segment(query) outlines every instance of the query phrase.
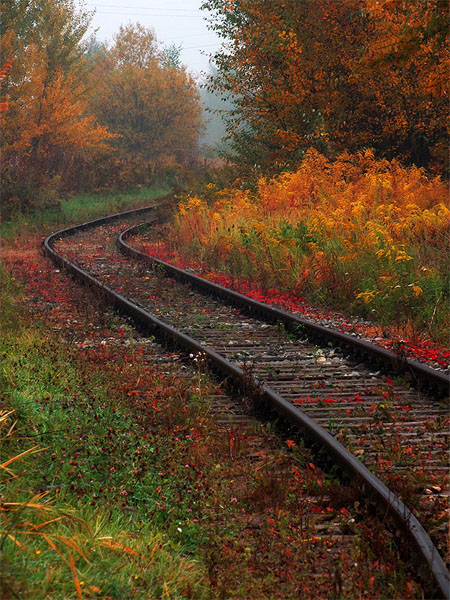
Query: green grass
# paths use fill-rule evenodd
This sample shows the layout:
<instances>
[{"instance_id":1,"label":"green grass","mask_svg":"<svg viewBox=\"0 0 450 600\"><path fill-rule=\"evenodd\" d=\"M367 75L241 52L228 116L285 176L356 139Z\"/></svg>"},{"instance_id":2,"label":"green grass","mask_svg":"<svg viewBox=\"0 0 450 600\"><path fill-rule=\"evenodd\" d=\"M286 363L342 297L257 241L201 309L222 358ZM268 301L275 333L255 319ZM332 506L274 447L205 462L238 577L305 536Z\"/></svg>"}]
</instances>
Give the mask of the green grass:
<instances>
[{"instance_id":1,"label":"green grass","mask_svg":"<svg viewBox=\"0 0 450 600\"><path fill-rule=\"evenodd\" d=\"M14 302L20 291L11 278L2 273L1 372L2 406L13 413L3 416L0 463L4 463L27 450L35 449L0 471L2 501L0 585L12 595L34 599L79 597L77 586L89 596L120 598L206 598L206 581L204 567L193 555L202 538L202 531L192 523L185 498L175 503L171 497L179 484L180 473L171 474L167 468L170 448L157 421L139 427L133 415L120 400L117 383L111 374L87 364L61 342L30 321ZM164 487L166 510L155 510L162 497L157 487ZM190 483L188 479L182 483L188 490Z\"/></svg>"},{"instance_id":2,"label":"green grass","mask_svg":"<svg viewBox=\"0 0 450 600\"><path fill-rule=\"evenodd\" d=\"M58 205L34 210L25 214L18 211L9 219L0 224L0 237L7 239L12 239L26 232L35 232L58 226L76 224L112 213L141 206L169 193L170 188L161 184L156 184L150 187L132 190L122 193L112 192L95 195L79 195L61 199Z\"/></svg>"}]
</instances>

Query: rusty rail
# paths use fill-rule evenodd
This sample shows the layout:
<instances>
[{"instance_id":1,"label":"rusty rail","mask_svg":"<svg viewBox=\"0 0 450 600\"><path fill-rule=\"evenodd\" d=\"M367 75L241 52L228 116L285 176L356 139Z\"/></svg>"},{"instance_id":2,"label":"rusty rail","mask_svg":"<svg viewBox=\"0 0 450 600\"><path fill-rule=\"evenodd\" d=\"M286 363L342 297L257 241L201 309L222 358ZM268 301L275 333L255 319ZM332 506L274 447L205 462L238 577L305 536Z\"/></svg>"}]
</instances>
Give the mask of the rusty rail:
<instances>
[{"instance_id":1,"label":"rusty rail","mask_svg":"<svg viewBox=\"0 0 450 600\"><path fill-rule=\"evenodd\" d=\"M261 400L322 446L327 452L358 484L363 495L375 499L397 522L412 542L416 550L429 567L434 580L434 595L440 598L448 598L450 583L449 573L439 553L419 521L405 504L352 454L326 431L305 414L267 386L255 380L251 381L241 368L189 336L178 331L104 284L71 261L56 252L53 247L54 242L60 238L134 214L143 214L156 208L152 207L109 216L56 232L46 238L43 243L43 252L56 264L64 268L81 281L90 285L111 301L115 309L132 318L135 323L154 332L156 328L166 340L191 352L202 353L213 368L231 380L245 392L250 388L256 390ZM121 234L121 246L127 253L161 265L173 276L192 283L214 294L245 306L252 312L274 320L306 327L320 337L324 337L326 328L289 314L221 287L132 249L122 238L132 235L133 227ZM337 342L354 343L354 338L335 331ZM372 344L356 340L365 352L371 351ZM385 356L387 351L375 347L377 360ZM428 368L416 370L422 376L429 377ZM438 385L442 388L442 377L438 377ZM389 361L395 361L389 352ZM156 215L152 222L158 220Z\"/></svg>"}]
</instances>

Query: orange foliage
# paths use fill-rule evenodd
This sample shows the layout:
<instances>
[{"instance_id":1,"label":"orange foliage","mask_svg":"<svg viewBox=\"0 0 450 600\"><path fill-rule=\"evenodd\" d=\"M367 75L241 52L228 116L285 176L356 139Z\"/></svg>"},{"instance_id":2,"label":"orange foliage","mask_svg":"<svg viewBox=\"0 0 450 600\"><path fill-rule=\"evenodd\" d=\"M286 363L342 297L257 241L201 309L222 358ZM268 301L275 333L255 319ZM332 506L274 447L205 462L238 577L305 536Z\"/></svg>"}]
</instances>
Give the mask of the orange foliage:
<instances>
[{"instance_id":1,"label":"orange foliage","mask_svg":"<svg viewBox=\"0 0 450 600\"><path fill-rule=\"evenodd\" d=\"M202 199L194 197L181 204L172 231L177 248L186 248L216 268L256 278L262 285L305 293L315 300L348 307L386 322L415 322L418 328L427 328L437 336L445 317L445 307L448 297L447 280L448 256L446 238L450 225L450 212L446 204L447 188L439 177L429 180L418 167L404 168L396 161L376 160L371 150L353 156L345 152L333 162L311 149L298 170L270 180L263 178L259 180L256 193L232 188L217 193L215 203L210 207Z\"/></svg>"},{"instance_id":2,"label":"orange foliage","mask_svg":"<svg viewBox=\"0 0 450 600\"><path fill-rule=\"evenodd\" d=\"M10 60L6 61L2 67L0 69L0 83L6 80L8 74L12 67L13 62L11 58ZM9 110L9 100L5 100L0 102L0 112L8 112Z\"/></svg>"},{"instance_id":3,"label":"orange foliage","mask_svg":"<svg viewBox=\"0 0 450 600\"><path fill-rule=\"evenodd\" d=\"M71 167L80 154L103 148L105 141L112 137L105 127L99 127L87 110L87 88L84 76L86 67L79 43L87 28L86 14L77 14L71 0L63 0L57 3L51 0L43 0L37 7L29 3L12 3L4 15L5 29L0 48L2 57L14 57L14 69L10 58L5 62L0 74L1 92L4 99L0 106L3 197L3 206L9 208L19 203L24 208L39 199L41 190L47 189L48 197L57 192L70 176Z\"/></svg>"},{"instance_id":4,"label":"orange foliage","mask_svg":"<svg viewBox=\"0 0 450 600\"><path fill-rule=\"evenodd\" d=\"M446 21L448 5L440 0L344 0L318 0L303 2L244 0L224 6L222 0L206 0L204 6L216 14L211 26L230 43L215 55L220 74L214 85L233 94L237 108L228 127L240 160L247 164L259 164L266 170L282 170L285 164L295 165L306 149L312 146L329 153L346 151L354 152L371 146L380 155L389 158L396 156L420 166L443 168L448 127L448 77L449 53Z\"/></svg>"},{"instance_id":5,"label":"orange foliage","mask_svg":"<svg viewBox=\"0 0 450 600\"><path fill-rule=\"evenodd\" d=\"M99 58L93 75L96 79L96 88L91 100L91 107L100 122L119 136L115 144L116 160L121 163L120 178L139 178L152 177L156 171L187 163L195 153L201 125L201 109L198 100L198 91L192 78L181 65L166 65L152 31L137 24L121 28L114 41L114 45Z\"/></svg>"},{"instance_id":6,"label":"orange foliage","mask_svg":"<svg viewBox=\"0 0 450 600\"><path fill-rule=\"evenodd\" d=\"M13 61L12 59L8 59L10 60L6 61L0 70L0 81L3 81L7 76L12 67Z\"/></svg>"}]
</instances>

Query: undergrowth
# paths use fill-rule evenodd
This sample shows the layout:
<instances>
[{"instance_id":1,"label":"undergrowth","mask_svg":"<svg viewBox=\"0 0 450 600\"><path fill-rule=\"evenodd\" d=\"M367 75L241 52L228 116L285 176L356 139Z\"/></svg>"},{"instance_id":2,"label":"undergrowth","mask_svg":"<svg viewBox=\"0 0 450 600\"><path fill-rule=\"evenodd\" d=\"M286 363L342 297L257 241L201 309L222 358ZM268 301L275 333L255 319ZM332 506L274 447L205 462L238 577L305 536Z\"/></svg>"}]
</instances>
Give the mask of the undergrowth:
<instances>
[{"instance_id":1,"label":"undergrowth","mask_svg":"<svg viewBox=\"0 0 450 600\"><path fill-rule=\"evenodd\" d=\"M166 453L156 437L151 436L122 409L107 373L93 372L43 329L24 320L13 300L14 286L10 278L3 276L1 297L3 338L1 344L2 357L1 382L2 389L1 436L1 586L11 597L32 598L82 597L143 598L173 598L206 597L206 580L204 567L192 557L192 550L202 536L188 533L194 524L186 522L186 507L175 503L173 508L151 514L153 507L160 505L161 498L156 489L164 482L170 488L173 481L167 473L161 473ZM180 534L178 522L183 522L184 537ZM160 527L163 522L173 522L173 526Z\"/></svg>"},{"instance_id":2,"label":"undergrowth","mask_svg":"<svg viewBox=\"0 0 450 600\"><path fill-rule=\"evenodd\" d=\"M319 590L323 598L422 598L421 586L409 577L411 565L397 557L392 536L383 529L376 551L372 549L373 518L359 510L352 494L336 493L336 482L315 466L310 452L288 439L288 453L282 450L269 429L256 425L254 435L264 438L255 462L253 434L232 425L218 427L208 412L207 395L220 393L199 368L197 374L185 377L171 371L169 364L178 357L168 353L162 370L143 354L138 335L93 299L89 291L77 289L30 247L39 245L37 237L26 252L9 261L24 284L25 297L13 278L2 272L1 411L1 553L0 584L9 596L35 599L65 598L144 599L175 598L261 598L316 597ZM333 534L333 528L353 532L349 540ZM46 330L49 322L60 334Z\"/></svg>"},{"instance_id":3,"label":"undergrowth","mask_svg":"<svg viewBox=\"0 0 450 600\"><path fill-rule=\"evenodd\" d=\"M438 341L448 341L449 273L448 235L450 224L447 187L439 178L429 179L421 169L403 167L396 161L376 160L370 151L356 155L343 154L334 163L311 149L297 171L283 174L272 180L260 179L256 191L242 190L238 182L232 187L221 191L210 184L202 197L192 197L183 202L169 233L169 240L181 253L201 260L213 269L250 278L264 289L275 287L306 298L320 305L349 310L384 325L401 327L408 335L427 336Z\"/></svg>"}]
</instances>

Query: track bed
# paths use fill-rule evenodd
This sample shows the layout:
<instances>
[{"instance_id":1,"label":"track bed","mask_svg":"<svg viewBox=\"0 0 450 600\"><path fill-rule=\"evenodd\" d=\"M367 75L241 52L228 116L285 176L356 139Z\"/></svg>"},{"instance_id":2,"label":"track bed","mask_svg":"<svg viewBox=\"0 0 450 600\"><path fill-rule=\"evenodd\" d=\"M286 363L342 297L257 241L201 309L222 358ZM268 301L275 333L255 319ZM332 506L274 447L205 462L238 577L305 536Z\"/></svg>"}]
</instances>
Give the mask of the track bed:
<instances>
[{"instance_id":1,"label":"track bed","mask_svg":"<svg viewBox=\"0 0 450 600\"><path fill-rule=\"evenodd\" d=\"M168 323L222 355L274 390L328 431L386 483L416 514L443 555L445 555L448 520L448 412L446 403L404 385L362 364L343 356L338 348L319 347L306 340L297 339L286 332L283 326L265 323L212 297L166 277L160 266L152 267L123 256L113 246L119 233L134 223L142 221L142 216L87 229L57 242L56 250L85 269L93 276ZM224 415L230 413L245 424L247 418L233 400L235 406L224 409ZM214 403L223 408L222 398L216 398Z\"/></svg>"}]
</instances>

